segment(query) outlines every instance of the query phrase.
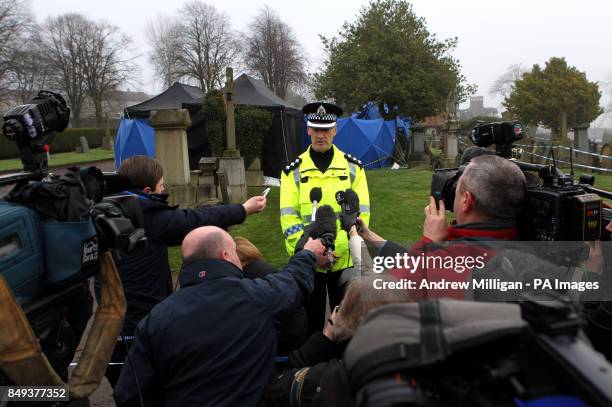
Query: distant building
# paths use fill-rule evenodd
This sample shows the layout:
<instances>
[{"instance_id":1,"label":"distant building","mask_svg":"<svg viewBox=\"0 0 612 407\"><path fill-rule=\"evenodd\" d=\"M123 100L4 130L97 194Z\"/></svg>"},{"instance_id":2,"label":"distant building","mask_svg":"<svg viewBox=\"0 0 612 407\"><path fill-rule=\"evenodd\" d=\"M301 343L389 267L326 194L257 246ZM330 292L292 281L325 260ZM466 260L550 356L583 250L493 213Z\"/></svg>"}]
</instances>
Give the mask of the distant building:
<instances>
[{"instance_id":1,"label":"distant building","mask_svg":"<svg viewBox=\"0 0 612 407\"><path fill-rule=\"evenodd\" d=\"M466 109L458 109L458 120L468 120L474 117L481 116L498 117L498 110L495 108L484 107L484 100L483 96L477 96L473 97L470 97L470 106Z\"/></svg>"},{"instance_id":2,"label":"distant building","mask_svg":"<svg viewBox=\"0 0 612 407\"><path fill-rule=\"evenodd\" d=\"M424 130L426 136L431 137L436 137L441 135L446 126L446 114L442 113L436 116L430 116L426 117L419 123Z\"/></svg>"}]
</instances>

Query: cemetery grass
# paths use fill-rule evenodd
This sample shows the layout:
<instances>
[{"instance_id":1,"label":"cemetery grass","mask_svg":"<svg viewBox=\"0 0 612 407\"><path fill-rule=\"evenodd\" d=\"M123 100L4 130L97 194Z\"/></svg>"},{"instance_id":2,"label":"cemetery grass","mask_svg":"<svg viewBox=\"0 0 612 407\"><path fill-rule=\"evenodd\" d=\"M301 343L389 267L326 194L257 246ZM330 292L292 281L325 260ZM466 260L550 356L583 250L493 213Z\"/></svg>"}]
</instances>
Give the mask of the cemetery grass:
<instances>
[{"instance_id":1,"label":"cemetery grass","mask_svg":"<svg viewBox=\"0 0 612 407\"><path fill-rule=\"evenodd\" d=\"M90 150L89 154L71 152L52 154L49 163L49 168L60 166L83 163L90 163L98 161L110 160L114 159L114 153L112 149L95 148ZM4 172L9 171L21 171L23 167L21 160L17 158L15 159L10 159L0 160L0 171Z\"/></svg>"},{"instance_id":2,"label":"cemetery grass","mask_svg":"<svg viewBox=\"0 0 612 407\"><path fill-rule=\"evenodd\" d=\"M432 171L425 169L402 169L398 170L378 169L366 171L369 187L371 212L372 212L370 228L385 238L409 244L420 239L424 215L423 211L428 202ZM250 217L241 225L231 227L230 232L233 236L244 236L253 242L261 251L266 261L279 268L286 264L289 257L286 252L279 220L279 188L273 187L268 195L267 208L261 213ZM612 176L596 175L596 187L612 191ZM180 249L176 247L169 250L172 271L180 270ZM249 196L260 194L264 188L249 188ZM449 213L449 218L453 215Z\"/></svg>"}]
</instances>

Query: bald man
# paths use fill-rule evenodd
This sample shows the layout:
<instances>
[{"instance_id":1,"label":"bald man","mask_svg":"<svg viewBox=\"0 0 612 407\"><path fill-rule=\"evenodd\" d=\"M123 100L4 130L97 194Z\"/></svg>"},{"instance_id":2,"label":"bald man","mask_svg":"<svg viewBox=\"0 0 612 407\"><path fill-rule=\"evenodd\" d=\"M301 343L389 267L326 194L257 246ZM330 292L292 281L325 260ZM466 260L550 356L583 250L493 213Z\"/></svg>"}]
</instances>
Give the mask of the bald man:
<instances>
[{"instance_id":1,"label":"bald man","mask_svg":"<svg viewBox=\"0 0 612 407\"><path fill-rule=\"evenodd\" d=\"M234 241L228 233L214 226L196 228L186 236L182 245L183 267L180 274L181 289L156 306L137 328L135 341L129 353L130 363L125 364L115 390L114 397L118 406L139 406L139 396L135 379L137 376L145 406L256 406L260 400L273 369L276 344L275 317L282 312L295 310L312 291L316 266L325 264L324 247L319 240L309 240L302 251L293 256L288 264L281 272L252 280L244 277Z\"/></svg>"}]
</instances>

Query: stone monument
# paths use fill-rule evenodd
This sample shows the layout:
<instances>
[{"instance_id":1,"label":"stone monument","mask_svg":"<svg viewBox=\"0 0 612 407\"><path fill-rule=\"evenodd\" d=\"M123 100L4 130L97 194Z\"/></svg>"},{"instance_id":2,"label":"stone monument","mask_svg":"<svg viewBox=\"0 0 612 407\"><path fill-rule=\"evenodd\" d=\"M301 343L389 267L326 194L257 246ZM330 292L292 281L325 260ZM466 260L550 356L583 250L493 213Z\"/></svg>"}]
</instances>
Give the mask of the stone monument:
<instances>
[{"instance_id":1,"label":"stone monument","mask_svg":"<svg viewBox=\"0 0 612 407\"><path fill-rule=\"evenodd\" d=\"M458 139L459 125L457 119L457 102L455 92L451 91L447 99L446 113L447 117L446 124L447 122L447 128L444 134L443 147L440 158L440 163L442 168L455 167L457 163L457 158L459 150L458 147Z\"/></svg>"},{"instance_id":2,"label":"stone monument","mask_svg":"<svg viewBox=\"0 0 612 407\"><path fill-rule=\"evenodd\" d=\"M424 127L420 124L415 124L412 128L411 137L409 147L409 166L412 168L423 165L429 165L430 161L430 158L426 151L425 144L425 131Z\"/></svg>"},{"instance_id":3,"label":"stone monument","mask_svg":"<svg viewBox=\"0 0 612 407\"><path fill-rule=\"evenodd\" d=\"M192 124L187 109L164 109L150 112L149 121L155 132L156 159L161 163L164 169L164 182L166 191L170 194L169 200L171 204L189 207L194 207L196 202L196 190L191 184L191 177L189 166L186 129Z\"/></svg>"},{"instance_id":4,"label":"stone monument","mask_svg":"<svg viewBox=\"0 0 612 407\"><path fill-rule=\"evenodd\" d=\"M264 179L263 172L261 169L261 161L259 158L255 158L248 168L246 172L246 180L247 186L264 186Z\"/></svg>"},{"instance_id":5,"label":"stone monument","mask_svg":"<svg viewBox=\"0 0 612 407\"><path fill-rule=\"evenodd\" d=\"M247 192L244 159L241 157L236 145L234 107L234 103L233 99L234 95L233 70L229 66L226 70L226 83L224 93L226 116L226 147L219 161L219 172L224 172L230 194L231 203L243 203L247 198Z\"/></svg>"}]
</instances>

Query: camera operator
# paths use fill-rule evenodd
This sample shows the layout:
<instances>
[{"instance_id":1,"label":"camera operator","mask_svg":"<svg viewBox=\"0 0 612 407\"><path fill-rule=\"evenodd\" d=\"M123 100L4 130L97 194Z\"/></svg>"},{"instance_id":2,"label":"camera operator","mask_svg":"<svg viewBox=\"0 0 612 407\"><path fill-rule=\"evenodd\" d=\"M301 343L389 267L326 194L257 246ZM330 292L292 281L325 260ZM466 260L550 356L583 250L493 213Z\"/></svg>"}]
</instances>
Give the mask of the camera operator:
<instances>
[{"instance_id":1,"label":"camera operator","mask_svg":"<svg viewBox=\"0 0 612 407\"><path fill-rule=\"evenodd\" d=\"M149 243L143 250L118 260L118 269L124 288L127 304L126 317L122 335L118 340L111 362L120 363L124 361L127 349L132 344L135 327L154 307L172 293L172 280L167 251L167 247L180 245L185 236L192 230L201 226L212 225L224 228L244 221L246 216L260 212L265 208L267 198L260 196L251 198L243 204L223 205L193 209L185 209L167 205L168 194L164 194L163 167L155 160L145 156L134 156L123 161L118 171L119 175L127 177L133 189L126 192L137 197L143 212L145 229ZM106 375L111 385L116 384L122 365L109 365Z\"/></svg>"},{"instance_id":2,"label":"camera operator","mask_svg":"<svg viewBox=\"0 0 612 407\"><path fill-rule=\"evenodd\" d=\"M522 208L526 195L526 180L520 169L510 161L495 155L481 155L471 159L458 180L454 202L445 204L452 204L456 218L451 227L447 224L444 201L440 199L438 207L434 198L430 196L430 201L424 210L423 238L409 249L413 256L423 252L428 256L450 256L454 257L470 255L476 255L483 250L469 244L469 240L514 240L517 236L516 220ZM400 269L393 272L396 277L420 280L438 281L442 280L467 281L470 277L470 273L450 273L445 269L430 267L411 273L407 273ZM415 290L410 293L417 299L436 297L466 298L466 292L455 290L437 290L433 292ZM387 241L381 249L380 255L387 256L405 252L399 245ZM366 242L381 242L385 240L362 224L361 235ZM467 242L443 248L435 244L446 241Z\"/></svg>"}]
</instances>

